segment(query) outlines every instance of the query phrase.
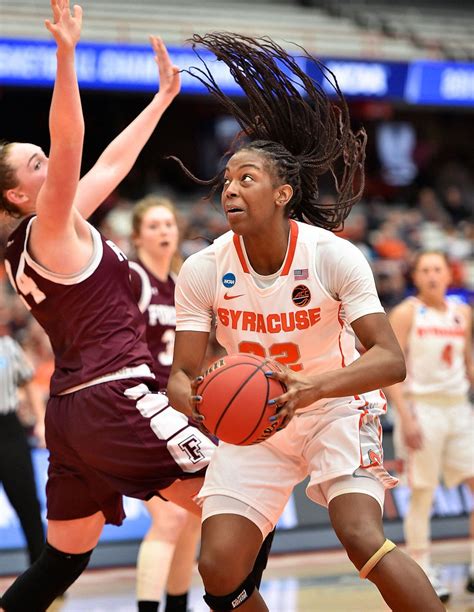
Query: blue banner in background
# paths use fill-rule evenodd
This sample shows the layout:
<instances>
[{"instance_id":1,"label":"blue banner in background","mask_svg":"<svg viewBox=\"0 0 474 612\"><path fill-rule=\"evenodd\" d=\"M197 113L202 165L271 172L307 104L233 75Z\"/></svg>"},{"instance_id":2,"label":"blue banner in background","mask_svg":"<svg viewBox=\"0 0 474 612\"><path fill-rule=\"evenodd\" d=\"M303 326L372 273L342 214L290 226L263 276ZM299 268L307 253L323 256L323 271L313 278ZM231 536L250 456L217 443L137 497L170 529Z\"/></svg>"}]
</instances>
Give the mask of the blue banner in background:
<instances>
[{"instance_id":1,"label":"blue banner in background","mask_svg":"<svg viewBox=\"0 0 474 612\"><path fill-rule=\"evenodd\" d=\"M151 47L143 45L119 45L82 43L77 47L76 58L76 68L81 88L144 91L156 91L158 86L158 70ZM54 82L56 63L56 44L48 41L24 41L0 39L0 84L7 85L34 86L52 86ZM210 52L199 52L212 69L213 76L227 94L239 94L241 91L224 62L218 62ZM169 48L170 60L184 70L191 66L202 67L199 57L189 48ZM208 91L197 79L184 72L181 76L183 93L194 94L204 94Z\"/></svg>"},{"instance_id":2,"label":"blue banner in background","mask_svg":"<svg viewBox=\"0 0 474 612\"><path fill-rule=\"evenodd\" d=\"M324 62L336 77L343 93L350 99L374 99L390 101L404 101L410 104L443 105L474 107L474 63L427 61L397 62L355 59L323 58ZM77 49L77 71L80 84L82 89L149 91L157 91L158 73L151 46L92 43L81 43ZM55 55L56 47L53 42L45 41L0 39L0 85L23 86L53 86L56 61ZM225 93L231 95L241 95L242 91L235 82L226 65L205 50L200 50L215 80ZM171 48L169 50L172 62L184 69L205 67L191 48ZM304 58L298 58L299 65L329 93L333 91L329 81L324 78L317 65ZM181 76L183 94L207 94L206 88L190 74L183 72Z\"/></svg>"},{"instance_id":3,"label":"blue banner in background","mask_svg":"<svg viewBox=\"0 0 474 612\"><path fill-rule=\"evenodd\" d=\"M474 63L448 62L418 61L411 65L407 80L405 97L408 102L414 104L460 106L474 107Z\"/></svg>"},{"instance_id":4,"label":"blue banner in background","mask_svg":"<svg viewBox=\"0 0 474 612\"><path fill-rule=\"evenodd\" d=\"M355 98L385 100L402 100L404 96L405 84L409 64L397 62L386 62L327 58L322 60L325 65L335 76L342 92L347 98ZM330 79L323 79L321 73L315 64L308 62L308 74L322 85L323 89L329 94L334 92Z\"/></svg>"}]
</instances>

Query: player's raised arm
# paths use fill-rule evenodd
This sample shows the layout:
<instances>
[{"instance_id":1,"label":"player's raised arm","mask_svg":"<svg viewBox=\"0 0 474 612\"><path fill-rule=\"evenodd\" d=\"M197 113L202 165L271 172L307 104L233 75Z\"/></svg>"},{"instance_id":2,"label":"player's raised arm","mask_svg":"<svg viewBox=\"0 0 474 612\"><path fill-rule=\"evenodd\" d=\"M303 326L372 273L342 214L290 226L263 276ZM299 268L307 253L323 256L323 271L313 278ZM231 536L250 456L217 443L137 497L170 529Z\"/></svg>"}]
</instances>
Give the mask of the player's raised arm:
<instances>
[{"instance_id":1,"label":"player's raised arm","mask_svg":"<svg viewBox=\"0 0 474 612\"><path fill-rule=\"evenodd\" d=\"M145 108L108 146L90 171L81 180L79 186L75 203L76 208L84 218L90 216L131 170L139 154L152 134L164 112L178 94L180 90L179 68L172 64L166 48L160 37L151 36L150 40L154 53L154 59L158 66L159 78L159 89L151 101Z\"/></svg>"},{"instance_id":2,"label":"player's raised arm","mask_svg":"<svg viewBox=\"0 0 474 612\"><path fill-rule=\"evenodd\" d=\"M68 0L51 0L53 20L46 20L45 25L56 41L57 47L57 67L53 94L50 109L49 123L51 143L47 177L38 193L36 210L38 219L36 232L46 239L61 230L69 221L73 202L79 180L83 145L84 127L80 96L75 67L75 50L80 37L82 22L82 8L75 4L71 12ZM29 164L35 164L37 160L31 159Z\"/></svg>"}]
</instances>

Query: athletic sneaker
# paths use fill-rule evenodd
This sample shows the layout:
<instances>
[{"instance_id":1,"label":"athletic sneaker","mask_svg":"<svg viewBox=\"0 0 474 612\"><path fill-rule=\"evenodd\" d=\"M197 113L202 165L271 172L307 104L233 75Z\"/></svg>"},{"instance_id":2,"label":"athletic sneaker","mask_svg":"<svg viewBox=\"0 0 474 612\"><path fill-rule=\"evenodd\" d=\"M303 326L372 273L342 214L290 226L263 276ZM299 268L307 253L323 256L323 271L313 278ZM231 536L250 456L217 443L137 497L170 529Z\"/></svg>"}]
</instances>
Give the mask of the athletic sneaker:
<instances>
[{"instance_id":1,"label":"athletic sneaker","mask_svg":"<svg viewBox=\"0 0 474 612\"><path fill-rule=\"evenodd\" d=\"M467 582L465 587L468 592L473 593L474 593L474 570L471 569L469 573Z\"/></svg>"},{"instance_id":2,"label":"athletic sneaker","mask_svg":"<svg viewBox=\"0 0 474 612\"><path fill-rule=\"evenodd\" d=\"M444 603L448 601L451 595L451 593L447 587L442 584L435 572L430 571L427 575L436 593L440 600Z\"/></svg>"}]
</instances>

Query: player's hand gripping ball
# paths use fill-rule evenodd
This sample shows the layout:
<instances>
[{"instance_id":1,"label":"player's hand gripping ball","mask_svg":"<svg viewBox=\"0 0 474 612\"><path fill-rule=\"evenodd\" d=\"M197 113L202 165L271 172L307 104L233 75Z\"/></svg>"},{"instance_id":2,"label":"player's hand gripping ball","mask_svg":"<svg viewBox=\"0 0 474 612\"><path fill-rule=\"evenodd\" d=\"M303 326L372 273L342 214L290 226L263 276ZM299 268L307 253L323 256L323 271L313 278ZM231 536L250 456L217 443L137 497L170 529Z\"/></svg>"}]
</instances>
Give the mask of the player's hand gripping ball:
<instances>
[{"instance_id":1,"label":"player's hand gripping ball","mask_svg":"<svg viewBox=\"0 0 474 612\"><path fill-rule=\"evenodd\" d=\"M206 370L202 381L197 388L197 394L203 397L196 410L205 417L204 424L207 430L223 441L237 445L252 445L267 439L277 431L281 424L281 419L270 421L270 417L275 415L278 409L277 405L268 405L269 400L276 398L287 390L280 381L265 376L265 371L280 370L279 364L271 360L248 354L232 354L219 359Z\"/></svg>"}]
</instances>

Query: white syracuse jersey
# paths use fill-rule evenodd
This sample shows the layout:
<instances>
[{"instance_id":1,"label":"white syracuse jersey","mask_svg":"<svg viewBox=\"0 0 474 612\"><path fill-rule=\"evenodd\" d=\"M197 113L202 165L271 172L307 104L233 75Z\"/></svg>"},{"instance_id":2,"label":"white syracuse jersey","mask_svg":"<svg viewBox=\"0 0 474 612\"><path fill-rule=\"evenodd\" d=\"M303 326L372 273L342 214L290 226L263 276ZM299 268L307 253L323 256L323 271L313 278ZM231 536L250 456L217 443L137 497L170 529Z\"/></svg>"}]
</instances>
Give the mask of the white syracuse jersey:
<instances>
[{"instance_id":1,"label":"white syracuse jersey","mask_svg":"<svg viewBox=\"0 0 474 612\"><path fill-rule=\"evenodd\" d=\"M214 310L217 322L217 340L229 354L238 352L251 353L276 360L297 371L302 370L306 373L319 373L344 367L354 361L359 355L355 347L355 338L351 328L345 321L341 302L336 300L326 291L316 273L315 256L319 234L324 230L291 220L289 246L280 274L270 286L260 288L252 276L241 238L229 232L214 242L217 271ZM329 400L322 400L313 406L327 404Z\"/></svg>"},{"instance_id":2,"label":"white syracuse jersey","mask_svg":"<svg viewBox=\"0 0 474 612\"><path fill-rule=\"evenodd\" d=\"M412 298L415 303L414 316L408 339L407 371L406 388L413 395L462 396L466 394L469 388L469 383L466 372L465 356L466 338L466 322L457 302L449 297L446 301L447 308L444 312L428 307L416 298Z\"/></svg>"}]
</instances>

